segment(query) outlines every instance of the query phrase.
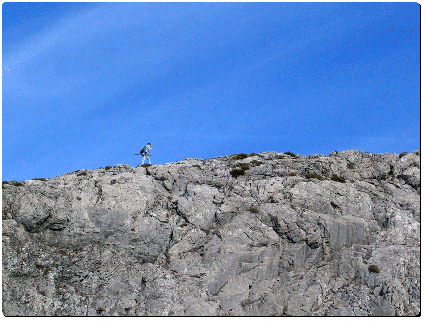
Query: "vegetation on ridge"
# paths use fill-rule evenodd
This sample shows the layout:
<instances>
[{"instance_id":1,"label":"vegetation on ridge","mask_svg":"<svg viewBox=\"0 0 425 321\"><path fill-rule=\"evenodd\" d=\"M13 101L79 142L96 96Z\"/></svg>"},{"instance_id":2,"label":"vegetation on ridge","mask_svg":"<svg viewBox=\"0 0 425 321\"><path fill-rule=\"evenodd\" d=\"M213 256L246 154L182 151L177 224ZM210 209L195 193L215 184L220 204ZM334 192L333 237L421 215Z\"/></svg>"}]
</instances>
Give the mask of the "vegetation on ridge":
<instances>
[{"instance_id":1,"label":"vegetation on ridge","mask_svg":"<svg viewBox=\"0 0 425 321\"><path fill-rule=\"evenodd\" d=\"M237 178L239 176L245 175L245 170L240 168L235 168L230 171L231 176L235 178Z\"/></svg>"},{"instance_id":2,"label":"vegetation on ridge","mask_svg":"<svg viewBox=\"0 0 425 321\"><path fill-rule=\"evenodd\" d=\"M312 179L313 178L318 179L322 181L325 179L320 175L318 174L308 173L304 176L308 179Z\"/></svg>"}]
</instances>

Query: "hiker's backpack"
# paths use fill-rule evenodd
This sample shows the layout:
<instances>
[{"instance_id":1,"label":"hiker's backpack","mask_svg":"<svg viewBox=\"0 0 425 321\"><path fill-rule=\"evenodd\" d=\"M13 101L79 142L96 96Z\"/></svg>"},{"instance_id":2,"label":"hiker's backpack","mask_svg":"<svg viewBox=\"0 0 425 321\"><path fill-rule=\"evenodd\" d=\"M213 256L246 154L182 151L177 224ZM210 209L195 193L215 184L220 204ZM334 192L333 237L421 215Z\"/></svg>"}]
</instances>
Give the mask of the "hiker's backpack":
<instances>
[{"instance_id":1,"label":"hiker's backpack","mask_svg":"<svg viewBox=\"0 0 425 321\"><path fill-rule=\"evenodd\" d=\"M140 154L142 155L146 155L147 153L147 147L145 146L141 149Z\"/></svg>"}]
</instances>

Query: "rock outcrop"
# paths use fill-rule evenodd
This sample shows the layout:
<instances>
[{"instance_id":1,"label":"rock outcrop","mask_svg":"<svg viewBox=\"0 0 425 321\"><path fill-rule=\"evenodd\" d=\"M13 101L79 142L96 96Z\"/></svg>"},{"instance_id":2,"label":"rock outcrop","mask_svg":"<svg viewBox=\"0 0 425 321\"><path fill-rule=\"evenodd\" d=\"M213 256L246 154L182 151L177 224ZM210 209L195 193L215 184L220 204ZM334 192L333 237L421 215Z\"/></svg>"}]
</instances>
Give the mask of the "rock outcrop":
<instances>
[{"instance_id":1,"label":"rock outcrop","mask_svg":"<svg viewBox=\"0 0 425 321\"><path fill-rule=\"evenodd\" d=\"M205 160L190 159L168 164L134 168L127 165L77 171L49 179L37 179L19 182L3 182L2 222L3 226L3 314L7 316L94 316L98 315L133 316L224 316L228 315L263 316L275 315L302 316L391 316L416 315L420 313L420 152L396 154L371 154L358 151L334 152L327 156L316 155L306 156L269 152L247 155L234 155Z\"/></svg>"}]
</instances>

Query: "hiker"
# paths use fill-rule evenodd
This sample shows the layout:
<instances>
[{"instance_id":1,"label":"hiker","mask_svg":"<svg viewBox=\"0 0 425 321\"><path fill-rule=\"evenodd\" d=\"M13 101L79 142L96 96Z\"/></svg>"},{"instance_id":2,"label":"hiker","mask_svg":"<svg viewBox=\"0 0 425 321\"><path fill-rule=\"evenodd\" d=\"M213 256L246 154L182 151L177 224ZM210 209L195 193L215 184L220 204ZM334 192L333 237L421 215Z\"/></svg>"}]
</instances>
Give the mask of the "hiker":
<instances>
[{"instance_id":1,"label":"hiker","mask_svg":"<svg viewBox=\"0 0 425 321\"><path fill-rule=\"evenodd\" d=\"M150 143L149 143L145 146L144 146L140 152L140 153L143 157L142 158L142 165L143 165L145 160L147 159L150 165L151 163L151 161L149 156L149 152L152 148Z\"/></svg>"}]
</instances>

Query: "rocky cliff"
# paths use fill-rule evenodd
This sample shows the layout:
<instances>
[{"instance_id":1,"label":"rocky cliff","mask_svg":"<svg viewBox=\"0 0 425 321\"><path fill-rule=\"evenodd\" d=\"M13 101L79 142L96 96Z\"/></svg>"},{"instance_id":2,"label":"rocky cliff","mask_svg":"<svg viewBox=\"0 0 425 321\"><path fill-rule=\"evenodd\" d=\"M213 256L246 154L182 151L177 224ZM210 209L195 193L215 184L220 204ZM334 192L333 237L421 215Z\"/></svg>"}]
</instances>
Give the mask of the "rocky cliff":
<instances>
[{"instance_id":1,"label":"rocky cliff","mask_svg":"<svg viewBox=\"0 0 425 321\"><path fill-rule=\"evenodd\" d=\"M315 155L305 156L272 152L233 155L211 159L190 159L168 164L134 168L127 165L77 171L49 179L37 179L19 182L3 182L2 225L3 239L3 315L47 315L94 316L98 315L207 316L241 315L252 316L285 315L371 316L416 315L420 312L420 152L396 154L372 154L356 151L334 152L327 156Z\"/></svg>"}]
</instances>

